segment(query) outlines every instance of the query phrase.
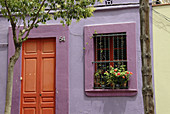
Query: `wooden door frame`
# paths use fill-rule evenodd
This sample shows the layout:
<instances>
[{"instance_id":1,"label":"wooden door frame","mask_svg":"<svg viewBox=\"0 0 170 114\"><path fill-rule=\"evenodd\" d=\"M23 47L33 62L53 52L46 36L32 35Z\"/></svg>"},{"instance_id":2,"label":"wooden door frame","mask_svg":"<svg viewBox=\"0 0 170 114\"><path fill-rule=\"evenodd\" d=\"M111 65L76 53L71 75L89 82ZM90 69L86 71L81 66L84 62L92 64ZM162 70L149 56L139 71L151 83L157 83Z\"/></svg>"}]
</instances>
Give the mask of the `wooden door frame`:
<instances>
[{"instance_id":1,"label":"wooden door frame","mask_svg":"<svg viewBox=\"0 0 170 114\"><path fill-rule=\"evenodd\" d=\"M68 49L69 39L69 30L67 26L65 27L64 27L60 24L56 25L42 25L37 28L38 29L34 28L30 33L29 38L56 38L56 106L55 110L56 114L68 114L69 110L69 88L68 81L69 77L68 66L68 57L69 53ZM22 57L20 55L20 57L16 64L14 68L14 76L13 81L14 79L13 88L12 107L12 109L11 114L19 114L20 112L20 99L21 83L20 79L21 73ZM14 52L14 45L12 39L12 29L10 26L9 30L8 43L8 62L9 64L9 59L12 55ZM60 42L59 39L61 36L66 38L67 39L63 42ZM19 34L19 31L16 33Z\"/></svg>"}]
</instances>

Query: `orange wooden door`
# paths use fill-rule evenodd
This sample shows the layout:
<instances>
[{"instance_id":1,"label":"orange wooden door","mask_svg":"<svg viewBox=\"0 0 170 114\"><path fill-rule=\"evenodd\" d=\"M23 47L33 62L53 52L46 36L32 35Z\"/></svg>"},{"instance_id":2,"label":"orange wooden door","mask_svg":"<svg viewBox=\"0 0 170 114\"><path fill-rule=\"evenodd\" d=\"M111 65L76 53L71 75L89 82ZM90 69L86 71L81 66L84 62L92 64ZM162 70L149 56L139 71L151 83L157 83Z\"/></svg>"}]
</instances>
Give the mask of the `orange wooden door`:
<instances>
[{"instance_id":1,"label":"orange wooden door","mask_svg":"<svg viewBox=\"0 0 170 114\"><path fill-rule=\"evenodd\" d=\"M47 38L49 39L35 39L27 40L27 41L23 43L22 54L22 71L21 92L21 101L20 114L55 114L55 76L56 62L55 64L56 58L56 43L55 39L51 38Z\"/></svg>"}]
</instances>

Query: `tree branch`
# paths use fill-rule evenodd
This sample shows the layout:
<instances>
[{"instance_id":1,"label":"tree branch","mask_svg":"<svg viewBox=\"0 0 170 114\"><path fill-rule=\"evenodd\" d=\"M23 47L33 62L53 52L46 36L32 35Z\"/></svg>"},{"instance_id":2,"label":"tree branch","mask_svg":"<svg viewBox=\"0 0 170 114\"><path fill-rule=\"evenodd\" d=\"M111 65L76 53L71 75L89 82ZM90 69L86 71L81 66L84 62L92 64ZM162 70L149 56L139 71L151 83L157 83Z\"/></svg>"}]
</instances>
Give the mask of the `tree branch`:
<instances>
[{"instance_id":1,"label":"tree branch","mask_svg":"<svg viewBox=\"0 0 170 114\"><path fill-rule=\"evenodd\" d=\"M13 38L15 46L17 43L16 28L15 30L16 26L16 22L15 24L14 21L12 17L12 15L8 7L7 0L3 1L5 2L5 6L7 10L8 14L11 24L13 33Z\"/></svg>"},{"instance_id":2,"label":"tree branch","mask_svg":"<svg viewBox=\"0 0 170 114\"><path fill-rule=\"evenodd\" d=\"M41 11L42 8L46 0L43 0L43 1L37 13L37 14L34 19L30 27L28 29L27 28L25 32L27 32L27 33L23 39L22 42L26 40L30 32L30 31L33 27L38 16L40 11Z\"/></svg>"},{"instance_id":3,"label":"tree branch","mask_svg":"<svg viewBox=\"0 0 170 114\"><path fill-rule=\"evenodd\" d=\"M18 36L19 39L19 42L22 42L22 37L25 33L27 31L26 22L24 14L22 20L23 18L23 22L24 26L22 30L20 30L19 34L19 38Z\"/></svg>"},{"instance_id":4,"label":"tree branch","mask_svg":"<svg viewBox=\"0 0 170 114\"><path fill-rule=\"evenodd\" d=\"M49 9L47 13L45 14L49 14L52 9ZM38 24L39 22L40 21L36 21L35 24ZM41 19L40 18L40 20L41 20Z\"/></svg>"},{"instance_id":5,"label":"tree branch","mask_svg":"<svg viewBox=\"0 0 170 114\"><path fill-rule=\"evenodd\" d=\"M25 16L23 16L23 17L24 29L26 29L26 23Z\"/></svg>"}]
</instances>

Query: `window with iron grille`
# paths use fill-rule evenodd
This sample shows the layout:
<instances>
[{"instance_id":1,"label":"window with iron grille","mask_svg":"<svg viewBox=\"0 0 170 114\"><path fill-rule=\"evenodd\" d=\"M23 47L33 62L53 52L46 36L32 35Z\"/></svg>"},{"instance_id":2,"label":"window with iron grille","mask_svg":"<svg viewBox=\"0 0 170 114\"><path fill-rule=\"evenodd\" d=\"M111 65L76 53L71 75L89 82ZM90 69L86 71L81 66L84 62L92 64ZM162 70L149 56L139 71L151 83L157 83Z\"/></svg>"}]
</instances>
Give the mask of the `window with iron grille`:
<instances>
[{"instance_id":1,"label":"window with iron grille","mask_svg":"<svg viewBox=\"0 0 170 114\"><path fill-rule=\"evenodd\" d=\"M111 34L100 34L94 35L94 46L95 58L93 63L95 64L95 71L100 70L102 70L103 73L108 70L109 70L110 67L108 66L113 66L115 68L120 68L121 65L125 65L125 69L127 69L127 58L126 41L126 33L113 33ZM107 85L106 81L103 76L97 77L94 76L94 88L97 89L105 88L106 89L110 89L114 88L110 85Z\"/></svg>"},{"instance_id":2,"label":"window with iron grille","mask_svg":"<svg viewBox=\"0 0 170 114\"><path fill-rule=\"evenodd\" d=\"M128 23L109 24L89 25L88 25L84 27L84 61L85 90L85 94L88 96L133 96L137 94L137 56L136 39L139 37L136 37L136 25L133 21ZM104 70L101 72L103 73L108 70L108 72L112 70L111 68L116 67L121 67L121 65L125 65L127 70L133 72L133 74L129 79L127 84L127 88L123 88L115 87L119 89L112 88L114 84L120 85L118 82L118 84L113 82L113 83L104 84L100 83L98 86L96 83L97 81L102 82L106 81L105 80L102 76L96 79L95 75L98 70L100 69ZM111 73L107 73L110 75L106 75L110 77ZM112 67L109 66L111 65ZM107 80L110 78L106 79Z\"/></svg>"}]
</instances>

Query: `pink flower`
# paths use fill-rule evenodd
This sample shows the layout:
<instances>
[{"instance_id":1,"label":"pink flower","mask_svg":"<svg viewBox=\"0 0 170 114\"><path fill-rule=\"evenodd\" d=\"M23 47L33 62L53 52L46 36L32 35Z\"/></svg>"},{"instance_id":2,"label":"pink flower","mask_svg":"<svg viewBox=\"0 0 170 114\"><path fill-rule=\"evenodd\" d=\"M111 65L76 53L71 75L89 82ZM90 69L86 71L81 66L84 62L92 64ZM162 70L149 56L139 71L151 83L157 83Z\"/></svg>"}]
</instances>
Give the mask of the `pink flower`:
<instances>
[{"instance_id":1,"label":"pink flower","mask_svg":"<svg viewBox=\"0 0 170 114\"><path fill-rule=\"evenodd\" d=\"M112 65L109 66L112 67Z\"/></svg>"},{"instance_id":2,"label":"pink flower","mask_svg":"<svg viewBox=\"0 0 170 114\"><path fill-rule=\"evenodd\" d=\"M134 73L130 72L131 75Z\"/></svg>"},{"instance_id":3,"label":"pink flower","mask_svg":"<svg viewBox=\"0 0 170 114\"><path fill-rule=\"evenodd\" d=\"M125 76L121 77L124 78L125 78Z\"/></svg>"},{"instance_id":4,"label":"pink flower","mask_svg":"<svg viewBox=\"0 0 170 114\"><path fill-rule=\"evenodd\" d=\"M129 72L125 72L128 74L129 74Z\"/></svg>"},{"instance_id":5,"label":"pink flower","mask_svg":"<svg viewBox=\"0 0 170 114\"><path fill-rule=\"evenodd\" d=\"M117 69L114 69L115 72L117 72Z\"/></svg>"},{"instance_id":6,"label":"pink flower","mask_svg":"<svg viewBox=\"0 0 170 114\"><path fill-rule=\"evenodd\" d=\"M117 74L118 75L120 75L119 71Z\"/></svg>"},{"instance_id":7,"label":"pink flower","mask_svg":"<svg viewBox=\"0 0 170 114\"><path fill-rule=\"evenodd\" d=\"M127 76L127 74L124 75Z\"/></svg>"}]
</instances>

